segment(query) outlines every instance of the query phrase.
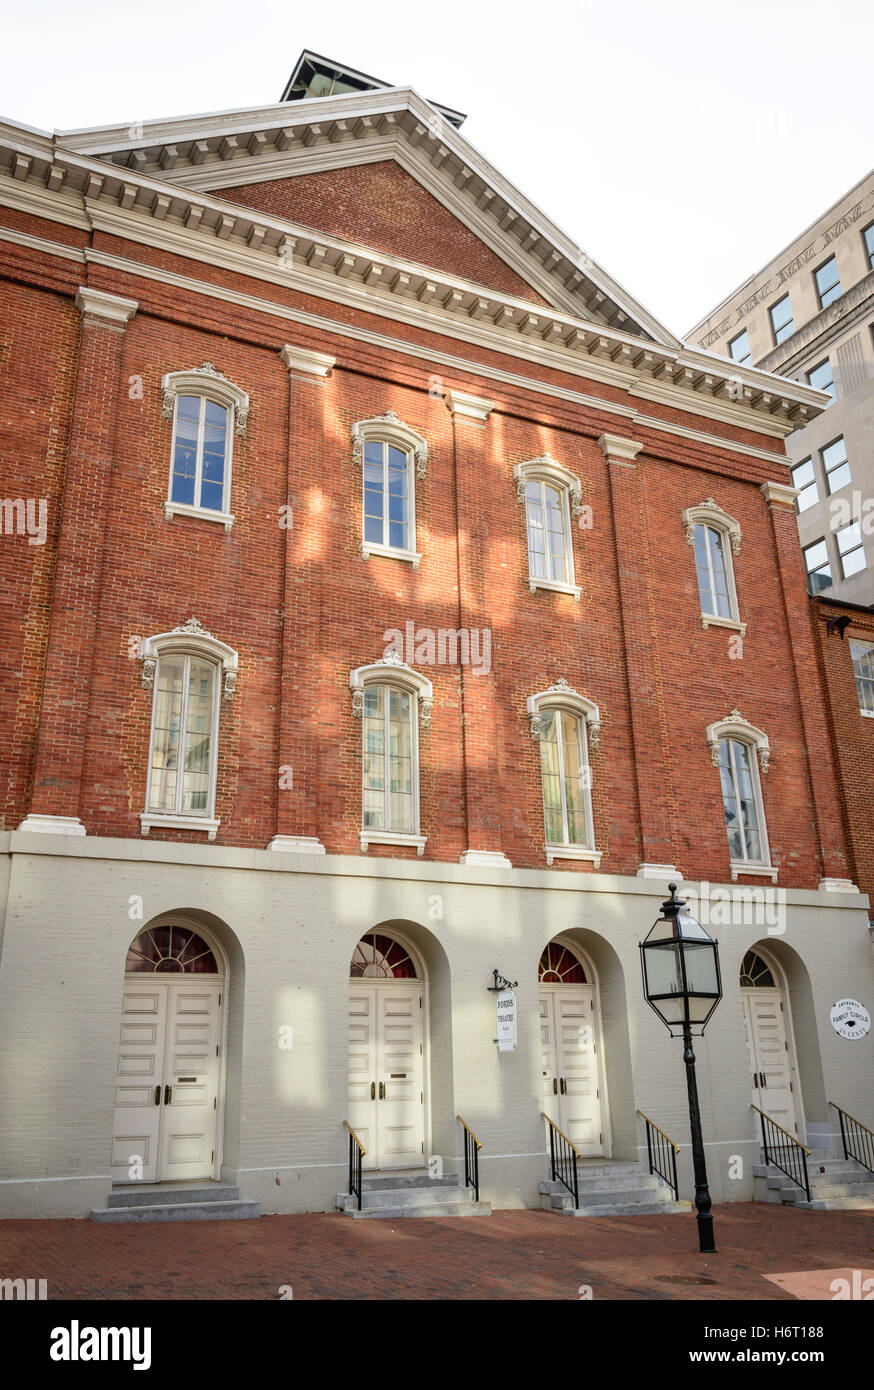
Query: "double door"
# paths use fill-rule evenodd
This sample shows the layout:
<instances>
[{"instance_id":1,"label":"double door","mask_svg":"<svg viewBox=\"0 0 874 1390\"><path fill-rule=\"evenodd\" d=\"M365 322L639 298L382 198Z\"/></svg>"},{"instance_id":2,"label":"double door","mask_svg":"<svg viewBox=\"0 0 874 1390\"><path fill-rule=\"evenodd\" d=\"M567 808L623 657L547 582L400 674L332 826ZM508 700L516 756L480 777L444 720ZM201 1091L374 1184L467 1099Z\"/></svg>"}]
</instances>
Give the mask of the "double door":
<instances>
[{"instance_id":1,"label":"double door","mask_svg":"<svg viewBox=\"0 0 874 1390\"><path fill-rule=\"evenodd\" d=\"M419 1168L424 1167L425 1112L422 1007L422 982L414 980L389 980L350 983L348 1108L349 1122L365 1148L364 1169Z\"/></svg>"},{"instance_id":2,"label":"double door","mask_svg":"<svg viewBox=\"0 0 874 1390\"><path fill-rule=\"evenodd\" d=\"M154 975L126 976L117 1069L111 1169L114 1182L153 1182L212 1178L214 1169L219 1068L220 1024L222 982L213 976L203 980L194 975L171 981Z\"/></svg>"},{"instance_id":3,"label":"double door","mask_svg":"<svg viewBox=\"0 0 874 1390\"><path fill-rule=\"evenodd\" d=\"M603 1154L602 1116L596 1052L596 1024L593 987L589 985L540 984L540 1010L543 1110L583 1155L589 1157Z\"/></svg>"},{"instance_id":4,"label":"double door","mask_svg":"<svg viewBox=\"0 0 874 1390\"><path fill-rule=\"evenodd\" d=\"M752 1100L755 1105L790 1134L800 1140L792 1076L792 1062L781 989L760 987L741 991L746 1040L752 1085Z\"/></svg>"}]
</instances>

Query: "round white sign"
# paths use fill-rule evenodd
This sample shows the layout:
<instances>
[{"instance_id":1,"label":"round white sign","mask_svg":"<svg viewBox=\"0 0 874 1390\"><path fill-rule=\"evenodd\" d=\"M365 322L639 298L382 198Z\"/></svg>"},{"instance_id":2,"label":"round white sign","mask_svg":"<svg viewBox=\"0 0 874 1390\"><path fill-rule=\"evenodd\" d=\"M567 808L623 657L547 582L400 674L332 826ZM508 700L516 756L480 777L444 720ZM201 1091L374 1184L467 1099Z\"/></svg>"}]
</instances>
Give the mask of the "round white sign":
<instances>
[{"instance_id":1,"label":"round white sign","mask_svg":"<svg viewBox=\"0 0 874 1390\"><path fill-rule=\"evenodd\" d=\"M858 1001L851 999L840 999L832 1006L830 1018L833 1029L842 1037L852 1039L860 1039L865 1037L870 1030L871 1018L869 1011Z\"/></svg>"}]
</instances>

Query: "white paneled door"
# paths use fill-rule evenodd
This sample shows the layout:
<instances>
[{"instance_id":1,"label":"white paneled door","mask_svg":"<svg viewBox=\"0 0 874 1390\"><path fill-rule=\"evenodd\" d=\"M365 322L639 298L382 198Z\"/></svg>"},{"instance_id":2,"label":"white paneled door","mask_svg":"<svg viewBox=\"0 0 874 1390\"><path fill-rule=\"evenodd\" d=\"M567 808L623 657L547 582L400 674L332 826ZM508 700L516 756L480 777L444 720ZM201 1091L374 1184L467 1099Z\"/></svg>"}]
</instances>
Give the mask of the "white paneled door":
<instances>
[{"instance_id":1,"label":"white paneled door","mask_svg":"<svg viewBox=\"0 0 874 1390\"><path fill-rule=\"evenodd\" d=\"M349 1012L349 1081L348 1100L349 1122L366 1150L363 1165L364 1169L419 1168L424 1166L425 1123L422 1005L422 981L394 979L381 982L351 982Z\"/></svg>"},{"instance_id":2,"label":"white paneled door","mask_svg":"<svg viewBox=\"0 0 874 1390\"><path fill-rule=\"evenodd\" d=\"M155 1182L213 1177L219 1071L221 981L212 976L207 979L189 975L169 981L153 974L126 977L118 1058L112 1152L112 1174L114 1182Z\"/></svg>"},{"instance_id":3,"label":"white paneled door","mask_svg":"<svg viewBox=\"0 0 874 1390\"><path fill-rule=\"evenodd\" d=\"M789 1133L800 1139L792 1076L792 1064L781 989L758 987L741 991L746 1039L752 1083L752 1102L762 1111Z\"/></svg>"},{"instance_id":4,"label":"white paneled door","mask_svg":"<svg viewBox=\"0 0 874 1390\"><path fill-rule=\"evenodd\" d=\"M593 985L540 984L540 1012L543 1094L543 1110L585 1157L604 1154L600 1096L596 1052L596 1035Z\"/></svg>"}]
</instances>

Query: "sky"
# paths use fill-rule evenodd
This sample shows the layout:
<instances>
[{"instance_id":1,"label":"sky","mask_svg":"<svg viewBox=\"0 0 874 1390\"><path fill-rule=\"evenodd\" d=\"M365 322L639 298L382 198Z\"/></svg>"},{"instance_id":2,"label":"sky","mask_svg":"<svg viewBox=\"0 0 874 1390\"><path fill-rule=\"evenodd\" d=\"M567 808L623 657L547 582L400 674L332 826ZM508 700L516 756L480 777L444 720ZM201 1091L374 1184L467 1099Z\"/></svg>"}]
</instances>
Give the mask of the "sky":
<instances>
[{"instance_id":1,"label":"sky","mask_svg":"<svg viewBox=\"0 0 874 1390\"><path fill-rule=\"evenodd\" d=\"M306 48L470 114L462 132L497 168L674 333L683 334L868 173L874 161L871 108L871 56L874 51L874 9L869 0L780 1L623 0L552 0L539 6L514 0L444 0L422 4L336 0L316 8L298 3L164 0L149 4L112 0L28 0L15 6L0 0L0 33L7 56L0 89L1 116L49 131L276 103L301 49Z\"/></svg>"}]
</instances>

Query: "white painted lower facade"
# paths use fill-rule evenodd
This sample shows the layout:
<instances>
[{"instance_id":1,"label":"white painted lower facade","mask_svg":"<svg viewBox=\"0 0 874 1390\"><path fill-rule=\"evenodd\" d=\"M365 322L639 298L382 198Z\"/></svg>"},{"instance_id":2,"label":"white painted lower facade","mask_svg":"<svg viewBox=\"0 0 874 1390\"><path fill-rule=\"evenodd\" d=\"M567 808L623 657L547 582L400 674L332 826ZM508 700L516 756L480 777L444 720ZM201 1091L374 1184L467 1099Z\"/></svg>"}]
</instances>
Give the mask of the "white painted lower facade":
<instances>
[{"instance_id":1,"label":"white painted lower facade","mask_svg":"<svg viewBox=\"0 0 874 1390\"><path fill-rule=\"evenodd\" d=\"M463 1167L460 1114L480 1139L481 1197L497 1207L539 1206L539 1182L549 1176L544 1111L569 1130L582 1153L630 1160L647 1156L641 1110L680 1145L681 1196L693 1193L683 1052L642 998L638 945L657 916L668 884L653 879L317 854L313 855L12 831L0 835L0 1068L3 1079L0 1216L85 1216L126 1178L127 1148L149 1150L142 1181L209 1176L236 1184L267 1213L330 1210L346 1183L346 1121L364 1131L374 1168L424 1167L436 1156L447 1173ZM855 1042L838 1037L829 1023L831 1005L849 996L874 1005L874 956L865 897L855 893L788 891L783 932L762 922L712 927L720 945L725 995L696 1049L702 1117L713 1201L750 1200L759 1142L752 1102L775 1097L803 1140L819 1147L837 1127L829 1099L874 1127L874 1034ZM198 932L216 954L215 975L124 975L128 948L144 927L171 924ZM406 948L416 973L410 980L350 979L350 963L360 938L377 929ZM517 982L518 1040L515 1050L497 1051L493 970ZM539 984L537 967L547 943L559 940L579 959L585 982ZM754 946L775 982L760 993L739 986L740 963Z\"/></svg>"}]
</instances>

